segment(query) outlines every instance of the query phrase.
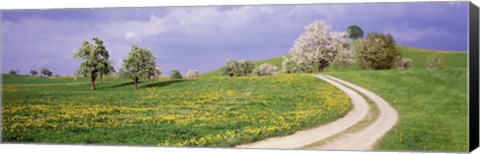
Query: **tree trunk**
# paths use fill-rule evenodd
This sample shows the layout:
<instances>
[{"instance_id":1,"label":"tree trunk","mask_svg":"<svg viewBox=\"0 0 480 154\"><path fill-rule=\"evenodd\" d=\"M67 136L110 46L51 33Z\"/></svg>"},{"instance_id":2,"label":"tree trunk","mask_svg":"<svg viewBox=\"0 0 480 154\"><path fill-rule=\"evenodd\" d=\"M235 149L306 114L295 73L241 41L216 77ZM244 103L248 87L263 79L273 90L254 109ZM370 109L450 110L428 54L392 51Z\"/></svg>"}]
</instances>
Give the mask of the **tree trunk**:
<instances>
[{"instance_id":1,"label":"tree trunk","mask_svg":"<svg viewBox=\"0 0 480 154\"><path fill-rule=\"evenodd\" d=\"M95 86L95 82L94 84L95 80L96 79L91 79L91 90L95 90L96 89Z\"/></svg>"},{"instance_id":2,"label":"tree trunk","mask_svg":"<svg viewBox=\"0 0 480 154\"><path fill-rule=\"evenodd\" d=\"M319 72L323 72L324 67L323 63L320 63L319 66Z\"/></svg>"},{"instance_id":3,"label":"tree trunk","mask_svg":"<svg viewBox=\"0 0 480 154\"><path fill-rule=\"evenodd\" d=\"M138 89L138 80L140 79L136 78L134 81L134 88L137 89Z\"/></svg>"}]
</instances>

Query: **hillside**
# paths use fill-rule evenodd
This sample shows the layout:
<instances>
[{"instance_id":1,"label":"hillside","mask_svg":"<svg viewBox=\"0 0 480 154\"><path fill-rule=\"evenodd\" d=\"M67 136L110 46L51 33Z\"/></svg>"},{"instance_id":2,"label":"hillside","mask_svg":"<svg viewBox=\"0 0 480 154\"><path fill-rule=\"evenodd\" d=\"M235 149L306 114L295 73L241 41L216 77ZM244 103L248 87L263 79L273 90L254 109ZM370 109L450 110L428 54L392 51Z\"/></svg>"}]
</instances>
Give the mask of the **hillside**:
<instances>
[{"instance_id":1,"label":"hillside","mask_svg":"<svg viewBox=\"0 0 480 154\"><path fill-rule=\"evenodd\" d=\"M377 150L396 151L408 150L419 151L466 152L468 149L468 95L467 86L468 84L467 53L429 50L400 46L401 51L403 56L413 59L414 64L414 68L407 70L390 70L368 71L364 70L336 71L325 72L325 74L332 75L359 85L368 89L378 94L392 104L397 110L400 116L400 120L395 128L385 136L376 147ZM446 57L447 64L445 68L437 69L426 69L424 64L427 56L433 52L437 52Z\"/></svg>"},{"instance_id":2,"label":"hillside","mask_svg":"<svg viewBox=\"0 0 480 154\"><path fill-rule=\"evenodd\" d=\"M454 51L434 50L422 49L405 46L398 46L401 53L404 57L412 59L414 65L412 69L421 69L425 68L426 57L435 52L446 57L446 62L448 67L467 67L467 53L465 52ZM282 60L282 56L278 56L280 57L275 57L267 59L262 60L254 61L255 66L258 66L264 63L269 63L281 68ZM336 71L345 71L358 70L362 70L361 67L356 64L343 68L339 68L334 66L330 66L325 68L325 72ZM202 74L201 77L221 76L220 70L218 69Z\"/></svg>"}]
</instances>

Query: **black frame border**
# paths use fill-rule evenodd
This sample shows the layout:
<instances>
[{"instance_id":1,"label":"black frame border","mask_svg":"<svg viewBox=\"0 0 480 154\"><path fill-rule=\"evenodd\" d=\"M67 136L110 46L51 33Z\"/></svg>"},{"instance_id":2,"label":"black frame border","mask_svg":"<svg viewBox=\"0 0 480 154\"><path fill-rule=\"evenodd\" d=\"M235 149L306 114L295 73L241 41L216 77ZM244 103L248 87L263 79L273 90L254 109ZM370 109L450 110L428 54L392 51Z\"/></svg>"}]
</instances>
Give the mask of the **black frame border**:
<instances>
[{"instance_id":1,"label":"black frame border","mask_svg":"<svg viewBox=\"0 0 480 154\"><path fill-rule=\"evenodd\" d=\"M474 4L470 1L469 10L469 150L470 152L476 149L479 145L479 101L479 40L479 8Z\"/></svg>"}]
</instances>

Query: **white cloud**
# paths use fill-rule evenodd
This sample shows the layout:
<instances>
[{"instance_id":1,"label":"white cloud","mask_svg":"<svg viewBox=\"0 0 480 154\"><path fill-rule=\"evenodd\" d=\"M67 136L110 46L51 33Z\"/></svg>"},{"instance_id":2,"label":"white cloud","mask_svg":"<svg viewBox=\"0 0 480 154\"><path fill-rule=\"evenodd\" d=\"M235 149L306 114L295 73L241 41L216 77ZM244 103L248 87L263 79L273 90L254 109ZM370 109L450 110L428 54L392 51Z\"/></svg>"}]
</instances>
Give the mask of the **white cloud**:
<instances>
[{"instance_id":1,"label":"white cloud","mask_svg":"<svg viewBox=\"0 0 480 154\"><path fill-rule=\"evenodd\" d=\"M389 26L384 28L383 32L392 34L396 40L408 42L411 41L416 41L424 38L435 37L443 37L448 36L451 34L442 28L436 27L416 28L409 27L405 25L402 26Z\"/></svg>"},{"instance_id":2,"label":"white cloud","mask_svg":"<svg viewBox=\"0 0 480 154\"><path fill-rule=\"evenodd\" d=\"M126 39L130 39L138 36L138 33L132 31L128 31L125 35L125 36Z\"/></svg>"}]
</instances>

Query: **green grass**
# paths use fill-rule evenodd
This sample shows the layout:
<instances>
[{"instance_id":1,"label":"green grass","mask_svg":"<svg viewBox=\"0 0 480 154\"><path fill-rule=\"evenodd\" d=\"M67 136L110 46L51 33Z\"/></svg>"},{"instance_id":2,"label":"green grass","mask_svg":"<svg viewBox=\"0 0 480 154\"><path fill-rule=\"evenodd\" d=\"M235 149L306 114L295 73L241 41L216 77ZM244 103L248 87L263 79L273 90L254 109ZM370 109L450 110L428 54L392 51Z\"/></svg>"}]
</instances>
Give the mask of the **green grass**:
<instances>
[{"instance_id":1,"label":"green grass","mask_svg":"<svg viewBox=\"0 0 480 154\"><path fill-rule=\"evenodd\" d=\"M314 127L334 120L344 115L350 110L351 106L348 96L335 87L307 74L296 74L265 77L214 77L205 79L189 80L173 80L140 82L138 90L134 90L131 81L108 79L103 84L97 83L97 91L89 91L89 81L60 78L56 79L10 75L3 75L3 104L2 109L3 115L2 142L29 143L95 144L145 145L229 147L244 143L252 142L275 136L287 135L303 129Z\"/></svg>"},{"instance_id":2,"label":"green grass","mask_svg":"<svg viewBox=\"0 0 480 154\"><path fill-rule=\"evenodd\" d=\"M467 67L467 60L468 56L466 52L454 52L450 51L432 50L413 48L405 46L399 46L399 49L402 55L403 56L407 58L411 58L413 62L414 66L414 69L422 69L426 68L426 65L425 65L427 57L435 52L436 52L440 55L445 57L446 63L446 67L453 68L458 68L456 67L465 68Z\"/></svg>"},{"instance_id":3,"label":"green grass","mask_svg":"<svg viewBox=\"0 0 480 154\"><path fill-rule=\"evenodd\" d=\"M468 149L468 139L467 76L467 69L459 67L451 67L437 70L429 69L395 70L371 71L358 71L328 72L326 74L335 76L357 84L370 90L376 93L388 101L399 113L400 118L397 124L379 143L376 149L383 151L447 151L466 152Z\"/></svg>"}]
</instances>

